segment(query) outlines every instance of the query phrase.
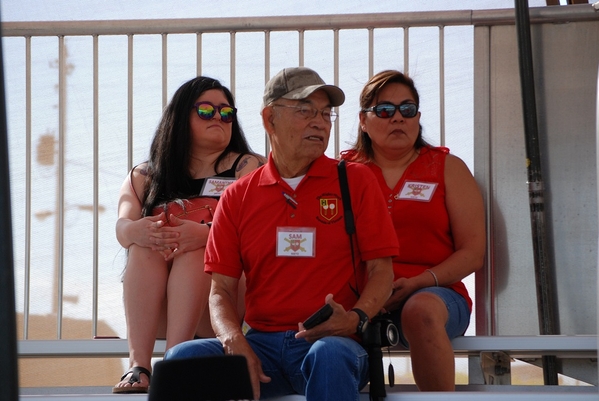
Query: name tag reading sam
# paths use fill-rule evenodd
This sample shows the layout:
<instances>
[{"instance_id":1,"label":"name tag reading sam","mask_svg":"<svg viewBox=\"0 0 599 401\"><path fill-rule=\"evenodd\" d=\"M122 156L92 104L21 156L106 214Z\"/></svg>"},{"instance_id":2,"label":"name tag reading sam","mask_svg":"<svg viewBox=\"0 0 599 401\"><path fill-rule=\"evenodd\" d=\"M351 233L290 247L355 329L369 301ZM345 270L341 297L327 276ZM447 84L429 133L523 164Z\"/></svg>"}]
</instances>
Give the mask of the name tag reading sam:
<instances>
[{"instance_id":1,"label":"name tag reading sam","mask_svg":"<svg viewBox=\"0 0 599 401\"><path fill-rule=\"evenodd\" d=\"M316 228L310 227L277 227L276 256L291 257L315 257L315 242Z\"/></svg>"},{"instance_id":2,"label":"name tag reading sam","mask_svg":"<svg viewBox=\"0 0 599 401\"><path fill-rule=\"evenodd\" d=\"M199 195L199 196L214 197L220 197L223 193L226 188L233 183L236 179L232 177L210 177L205 179L204 185Z\"/></svg>"}]
</instances>

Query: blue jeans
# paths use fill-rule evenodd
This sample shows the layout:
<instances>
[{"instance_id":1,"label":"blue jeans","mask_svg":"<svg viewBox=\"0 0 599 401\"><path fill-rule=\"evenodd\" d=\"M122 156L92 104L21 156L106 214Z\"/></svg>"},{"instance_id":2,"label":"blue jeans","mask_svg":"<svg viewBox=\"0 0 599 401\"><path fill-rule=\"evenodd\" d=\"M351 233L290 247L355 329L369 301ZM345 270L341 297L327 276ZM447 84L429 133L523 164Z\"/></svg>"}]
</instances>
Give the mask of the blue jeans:
<instances>
[{"instance_id":1,"label":"blue jeans","mask_svg":"<svg viewBox=\"0 0 599 401\"><path fill-rule=\"evenodd\" d=\"M415 294L421 292L429 292L434 294L441 298L446 305L449 315L445 328L448 336L450 340L465 333L470 321L471 312L465 299L459 294L450 288L442 287L425 287L413 293ZM400 342L408 349L409 345L403 334L401 324L401 308L390 313L391 320L395 323L399 331L400 337Z\"/></svg>"},{"instance_id":2,"label":"blue jeans","mask_svg":"<svg viewBox=\"0 0 599 401\"><path fill-rule=\"evenodd\" d=\"M342 400L346 401L359 400L359 391L368 383L368 356L366 350L354 340L344 337L325 337L311 344L304 339L295 339L296 331L276 332L272 333L260 332L252 329L245 335L248 342L261 361L264 373L272 379L270 383L260 383L261 399L292 394L305 395L308 401L324 400L335 401ZM175 346L166 352L165 359L179 359L224 354L223 347L218 339L201 339L188 341Z\"/></svg>"}]
</instances>

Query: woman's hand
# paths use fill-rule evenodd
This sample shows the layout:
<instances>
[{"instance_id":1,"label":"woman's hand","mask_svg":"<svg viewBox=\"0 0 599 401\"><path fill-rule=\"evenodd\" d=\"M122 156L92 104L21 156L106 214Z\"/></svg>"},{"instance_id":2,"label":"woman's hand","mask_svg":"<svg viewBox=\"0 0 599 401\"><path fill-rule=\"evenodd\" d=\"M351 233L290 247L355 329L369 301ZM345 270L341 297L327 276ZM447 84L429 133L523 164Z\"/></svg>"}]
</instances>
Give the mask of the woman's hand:
<instances>
[{"instance_id":1,"label":"woman's hand","mask_svg":"<svg viewBox=\"0 0 599 401\"><path fill-rule=\"evenodd\" d=\"M128 248L130 245L135 244L142 247L155 249L154 248L158 242L174 235L173 233L163 233L159 230L165 225L165 213L154 216L148 216L135 220L124 218L120 218L117 224L117 233L121 232L122 236L126 239L127 243L122 245Z\"/></svg>"},{"instance_id":2,"label":"woman's hand","mask_svg":"<svg viewBox=\"0 0 599 401\"><path fill-rule=\"evenodd\" d=\"M193 251L206 246L209 229L207 225L198 223L190 220L183 220L171 214L169 217L170 226L164 226L158 227L155 238L155 245L152 249L159 251L167 261L171 260L183 253Z\"/></svg>"},{"instance_id":3,"label":"woman's hand","mask_svg":"<svg viewBox=\"0 0 599 401\"><path fill-rule=\"evenodd\" d=\"M415 278L400 278L393 282L393 293L385 304L384 311L387 312L395 310L400 308L401 306L409 296L420 288Z\"/></svg>"}]
</instances>

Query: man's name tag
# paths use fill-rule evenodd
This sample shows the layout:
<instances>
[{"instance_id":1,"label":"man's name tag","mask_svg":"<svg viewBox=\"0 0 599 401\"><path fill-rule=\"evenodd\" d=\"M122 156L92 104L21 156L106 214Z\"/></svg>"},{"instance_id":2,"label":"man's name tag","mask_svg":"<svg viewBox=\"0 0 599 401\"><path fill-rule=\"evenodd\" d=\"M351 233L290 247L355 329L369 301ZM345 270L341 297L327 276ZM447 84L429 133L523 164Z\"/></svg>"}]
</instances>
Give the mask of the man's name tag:
<instances>
[{"instance_id":1,"label":"man's name tag","mask_svg":"<svg viewBox=\"0 0 599 401\"><path fill-rule=\"evenodd\" d=\"M277 227L276 256L281 257L315 257L315 242L316 228L306 227Z\"/></svg>"},{"instance_id":2,"label":"man's name tag","mask_svg":"<svg viewBox=\"0 0 599 401\"><path fill-rule=\"evenodd\" d=\"M226 188L233 183L236 179L232 177L210 177L205 179L204 185L201 190L199 196L214 197L220 197L223 193Z\"/></svg>"},{"instance_id":3,"label":"man's name tag","mask_svg":"<svg viewBox=\"0 0 599 401\"><path fill-rule=\"evenodd\" d=\"M399 193L395 195L395 200L414 200L426 202L430 202L437 187L438 183L419 182L411 181L406 181L404 185Z\"/></svg>"}]
</instances>

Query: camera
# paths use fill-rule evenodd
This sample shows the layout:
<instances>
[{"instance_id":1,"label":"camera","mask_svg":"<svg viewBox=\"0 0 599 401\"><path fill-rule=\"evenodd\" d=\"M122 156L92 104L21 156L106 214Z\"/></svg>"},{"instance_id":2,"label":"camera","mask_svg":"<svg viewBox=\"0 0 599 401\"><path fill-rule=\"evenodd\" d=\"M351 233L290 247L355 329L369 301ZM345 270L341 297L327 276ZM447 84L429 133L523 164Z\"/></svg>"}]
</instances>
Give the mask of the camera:
<instances>
[{"instance_id":1,"label":"camera","mask_svg":"<svg viewBox=\"0 0 599 401\"><path fill-rule=\"evenodd\" d=\"M362 336L363 343L367 348L396 346L399 341L399 332L392 320L384 315L376 315L368 325Z\"/></svg>"},{"instance_id":2,"label":"camera","mask_svg":"<svg viewBox=\"0 0 599 401\"><path fill-rule=\"evenodd\" d=\"M382 347L388 347L397 345L399 341L399 331L391 319L385 315L376 315L370 322L362 334L362 342L368 353L370 384L369 394L372 401L376 401L384 399L386 395L382 356ZM390 376L390 384L392 380Z\"/></svg>"}]
</instances>

